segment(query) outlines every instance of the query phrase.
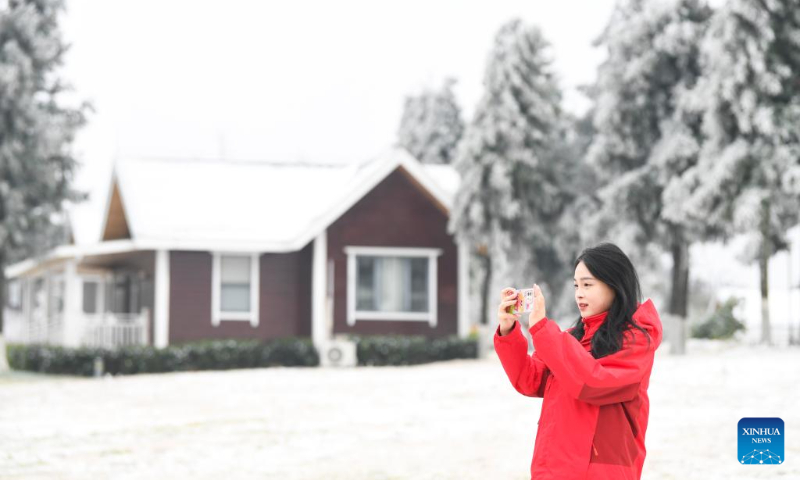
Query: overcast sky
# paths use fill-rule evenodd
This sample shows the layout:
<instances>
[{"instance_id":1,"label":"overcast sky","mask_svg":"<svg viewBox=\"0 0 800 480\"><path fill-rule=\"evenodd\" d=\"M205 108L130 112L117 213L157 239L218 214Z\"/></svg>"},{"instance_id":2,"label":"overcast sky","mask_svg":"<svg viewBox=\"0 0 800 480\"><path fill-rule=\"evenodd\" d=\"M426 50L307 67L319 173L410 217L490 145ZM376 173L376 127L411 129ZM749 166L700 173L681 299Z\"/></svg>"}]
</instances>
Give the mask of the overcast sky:
<instances>
[{"instance_id":1,"label":"overcast sky","mask_svg":"<svg viewBox=\"0 0 800 480\"><path fill-rule=\"evenodd\" d=\"M114 157L158 156L329 162L364 160L393 143L405 96L426 87L439 85L447 75L458 79L456 93L467 121L481 94L483 72L494 34L504 22L516 16L540 26L551 43L555 70L565 91L565 108L575 112L584 112L589 103L575 88L592 81L604 52L591 46L612 12L613 0L515 1L303 1L281 2L233 0L224 1L70 0L63 20L64 34L71 46L61 73L74 85L77 97L91 101L96 110L76 141L76 153L84 164L77 179L78 187L91 192L92 200L75 214L80 242L97 240Z\"/></svg>"},{"instance_id":2,"label":"overcast sky","mask_svg":"<svg viewBox=\"0 0 800 480\"><path fill-rule=\"evenodd\" d=\"M551 55L565 95L564 107L577 114L585 111L589 103L575 88L592 82L605 52L592 46L612 12L614 0L510 1L343 1L278 1L128 0L68 0L68 10L63 20L65 39L72 44L61 73L76 87L75 97L92 101L96 110L76 141L76 153L83 163L76 186L90 192L92 199L74 213L78 243L98 242L113 158L145 156L250 159L285 161L344 162L365 159L393 144L405 95L440 84L447 75L459 79L455 91L467 121L482 92L483 72L494 34L503 23L516 16L541 27L552 44ZM731 261L729 252L719 259L706 252L699 257L714 258L713 264L739 269L721 277L746 279L755 286L758 272ZM783 282L787 275L785 268L771 268L772 286ZM717 278L718 268L699 266L692 274ZM772 260L785 267L786 259L779 255Z\"/></svg>"}]
</instances>

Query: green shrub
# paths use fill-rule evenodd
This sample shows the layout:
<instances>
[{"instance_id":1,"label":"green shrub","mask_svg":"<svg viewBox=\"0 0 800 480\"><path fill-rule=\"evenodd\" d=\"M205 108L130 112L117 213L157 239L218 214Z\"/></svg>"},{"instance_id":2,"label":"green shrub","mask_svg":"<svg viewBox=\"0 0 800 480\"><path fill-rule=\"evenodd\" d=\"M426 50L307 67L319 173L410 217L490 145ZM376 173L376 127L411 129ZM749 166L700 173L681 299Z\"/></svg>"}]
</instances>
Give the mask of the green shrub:
<instances>
[{"instance_id":1,"label":"green shrub","mask_svg":"<svg viewBox=\"0 0 800 480\"><path fill-rule=\"evenodd\" d=\"M105 373L116 374L157 373L163 372L267 367L276 366L319 366L319 356L310 339L304 338L283 338L264 342L256 340L210 340L177 344L161 349L150 346L130 346L112 350L86 347L72 348L47 345L30 345L8 344L9 363L13 369L47 373L89 376L94 375L94 360L101 357ZM477 358L477 339L472 337L465 339L460 339L454 336L432 339L421 336L388 335L384 336L349 336L357 345L358 365L407 365L461 358Z\"/></svg>"},{"instance_id":2,"label":"green shrub","mask_svg":"<svg viewBox=\"0 0 800 480\"><path fill-rule=\"evenodd\" d=\"M704 321L692 327L691 335L695 338L716 339L730 339L738 330L745 330L745 325L733 316L733 310L740 301L738 298L730 298L722 304L717 306L716 310Z\"/></svg>"},{"instance_id":3,"label":"green shrub","mask_svg":"<svg viewBox=\"0 0 800 480\"><path fill-rule=\"evenodd\" d=\"M407 365L461 358L477 358L477 340L473 338L461 339L454 336L439 338L427 338L423 336L388 335L357 336L351 334L350 339L356 342L358 364L379 366L392 365Z\"/></svg>"},{"instance_id":4,"label":"green shrub","mask_svg":"<svg viewBox=\"0 0 800 480\"><path fill-rule=\"evenodd\" d=\"M310 339L302 338L283 338L264 342L256 340L212 340L171 345L163 349L147 346L131 346L112 350L86 347L70 348L47 345L8 345L8 357L11 368L36 372L93 376L95 358L102 358L105 372L113 374L153 373L174 371L213 370L278 366L315 366L319 364L319 357Z\"/></svg>"}]
</instances>

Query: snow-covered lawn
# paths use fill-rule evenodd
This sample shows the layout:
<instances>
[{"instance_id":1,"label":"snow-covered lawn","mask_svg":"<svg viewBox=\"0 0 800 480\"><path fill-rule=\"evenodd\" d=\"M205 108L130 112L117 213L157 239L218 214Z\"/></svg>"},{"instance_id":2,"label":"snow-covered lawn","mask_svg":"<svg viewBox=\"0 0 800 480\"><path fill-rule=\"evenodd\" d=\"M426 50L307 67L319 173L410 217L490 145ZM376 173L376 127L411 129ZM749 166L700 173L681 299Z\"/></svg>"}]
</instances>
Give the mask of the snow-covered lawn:
<instances>
[{"instance_id":1,"label":"snow-covered lawn","mask_svg":"<svg viewBox=\"0 0 800 480\"><path fill-rule=\"evenodd\" d=\"M229 479L527 479L541 400L524 397L513 390L496 358L477 361L461 360L409 367L362 367L355 369L286 368L130 376L95 380L14 373L0 377L0 478L5 479ZM689 479L800 478L800 349L720 348L693 343L687 357L671 357L662 344L650 383L651 414L643 479ZM736 429L740 417L780 417L785 421L786 462L776 466L748 466L737 464Z\"/></svg>"}]
</instances>

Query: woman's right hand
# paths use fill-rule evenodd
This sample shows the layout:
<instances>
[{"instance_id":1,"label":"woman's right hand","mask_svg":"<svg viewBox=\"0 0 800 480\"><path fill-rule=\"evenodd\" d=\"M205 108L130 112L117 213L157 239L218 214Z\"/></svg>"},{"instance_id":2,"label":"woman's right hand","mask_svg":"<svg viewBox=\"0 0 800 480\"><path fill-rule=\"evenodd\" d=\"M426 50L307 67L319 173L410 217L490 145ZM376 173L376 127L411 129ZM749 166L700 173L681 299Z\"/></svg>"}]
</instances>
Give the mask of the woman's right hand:
<instances>
[{"instance_id":1,"label":"woman's right hand","mask_svg":"<svg viewBox=\"0 0 800 480\"><path fill-rule=\"evenodd\" d=\"M501 296L501 302L498 307L498 317L500 328L500 335L503 336L507 335L512 329L517 319L517 315L509 313L506 309L516 304L517 298L517 293L516 289L509 287L502 289Z\"/></svg>"}]
</instances>

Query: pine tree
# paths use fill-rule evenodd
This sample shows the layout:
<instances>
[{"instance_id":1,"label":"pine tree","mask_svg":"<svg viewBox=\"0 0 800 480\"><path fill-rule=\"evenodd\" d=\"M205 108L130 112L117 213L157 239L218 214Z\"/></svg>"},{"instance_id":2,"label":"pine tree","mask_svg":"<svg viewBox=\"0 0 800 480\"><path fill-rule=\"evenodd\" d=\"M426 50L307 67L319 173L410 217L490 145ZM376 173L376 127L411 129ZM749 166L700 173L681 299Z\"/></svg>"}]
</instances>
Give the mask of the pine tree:
<instances>
[{"instance_id":1,"label":"pine tree","mask_svg":"<svg viewBox=\"0 0 800 480\"><path fill-rule=\"evenodd\" d=\"M0 8L0 305L5 306L6 287L5 268L8 264L32 256L39 256L61 239L57 235L60 227L53 223L64 210L64 202L78 202L88 198L85 193L72 190L71 185L77 162L68 151L77 129L84 124L88 103L73 107L61 105L59 94L68 89L57 76L57 69L61 66L67 47L62 40L58 25L58 15L65 8L62 0L15 0ZM2 335L3 309L0 309L0 363L5 361Z\"/></svg>"},{"instance_id":2,"label":"pine tree","mask_svg":"<svg viewBox=\"0 0 800 480\"><path fill-rule=\"evenodd\" d=\"M772 254L788 247L786 231L798 222L798 192L796 184L800 151L800 82L800 4L799 0L729 0L714 17L704 42L702 56L704 75L687 97L687 106L703 115L702 131L705 137L697 163L667 193L673 206L667 214L673 218L686 218L698 223L726 225L727 234L744 233L750 237L750 246L744 256L751 261L758 261L761 280L762 308L762 343L772 343L768 304L768 260Z\"/></svg>"},{"instance_id":3,"label":"pine tree","mask_svg":"<svg viewBox=\"0 0 800 480\"><path fill-rule=\"evenodd\" d=\"M481 323L485 323L489 303L498 301L489 291L494 273L503 285L526 287L535 281L546 290L548 275L563 274L562 265L554 247L553 231L569 195L565 187L566 167L558 156L566 132L560 105L561 93L551 70L551 61L547 55L549 45L538 28L526 26L517 18L502 26L495 38L484 76L484 92L459 147L455 165L462 179L448 227L459 239L474 247L471 253L477 256L483 267L481 286Z\"/></svg>"},{"instance_id":4,"label":"pine tree","mask_svg":"<svg viewBox=\"0 0 800 480\"><path fill-rule=\"evenodd\" d=\"M454 79L448 78L439 90L425 89L421 94L414 96L408 96L405 101L403 114L398 132L398 144L407 150L416 158L423 163L436 164L449 164L453 161L458 143L462 136L464 125L461 115L461 110L453 93Z\"/></svg>"},{"instance_id":5,"label":"pine tree","mask_svg":"<svg viewBox=\"0 0 800 480\"><path fill-rule=\"evenodd\" d=\"M663 194L670 183L697 162L700 138L700 116L687 113L680 105L683 92L692 88L700 76L700 43L713 11L701 0L679 0L668 2L632 0L618 6L598 42L607 48L608 58L599 68L597 82L592 89L595 95L594 120L595 134L586 159L600 172L602 187L598 193L599 198L595 233L602 237L605 232L616 229L632 233L630 244L638 250L633 256L642 256L652 244L672 253L673 263L669 312L685 320L688 304L689 244L712 233L696 224L683 222L681 218L665 218Z\"/></svg>"}]
</instances>

